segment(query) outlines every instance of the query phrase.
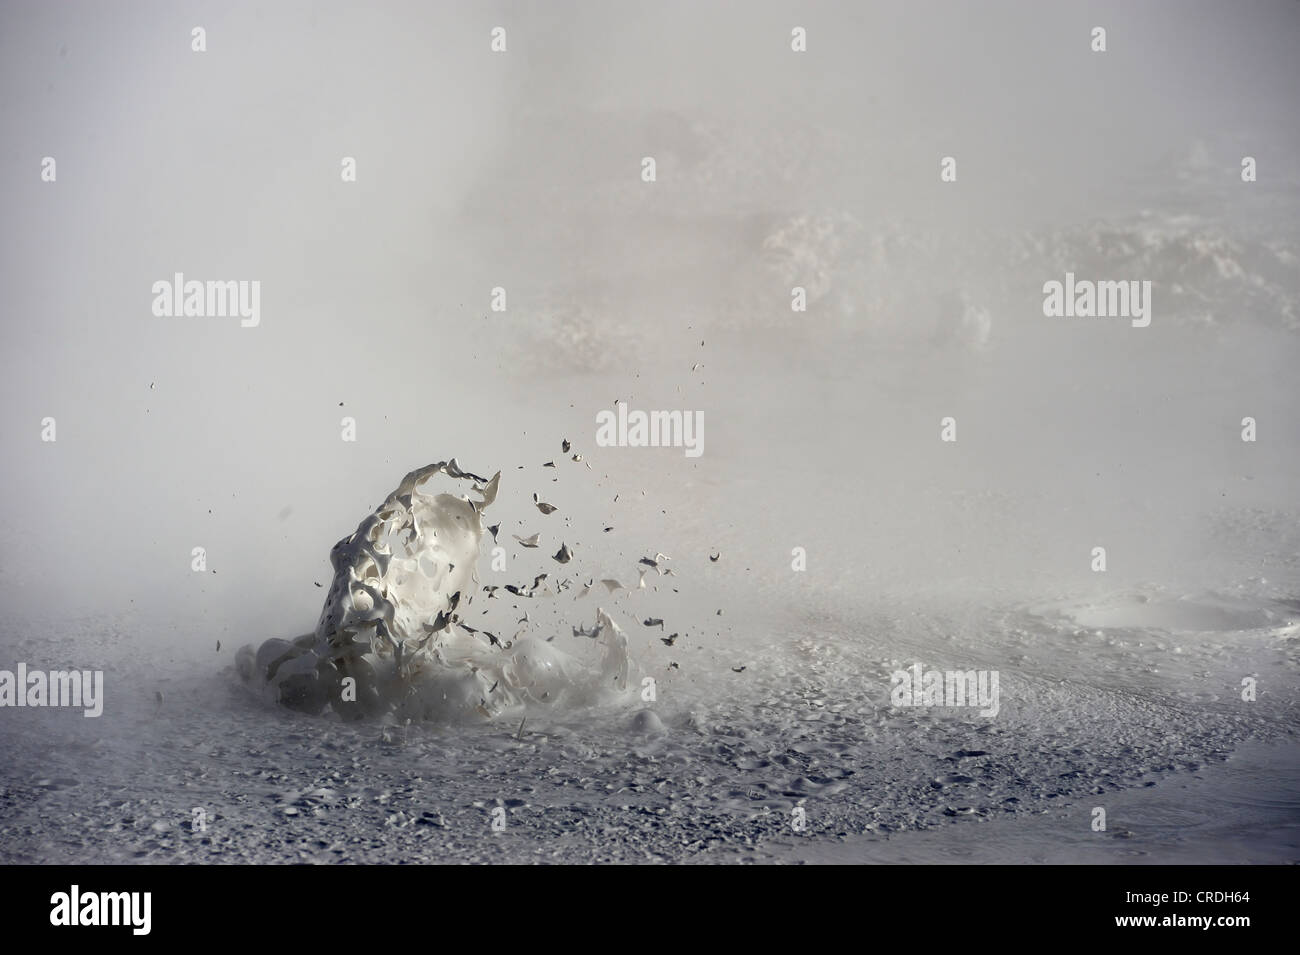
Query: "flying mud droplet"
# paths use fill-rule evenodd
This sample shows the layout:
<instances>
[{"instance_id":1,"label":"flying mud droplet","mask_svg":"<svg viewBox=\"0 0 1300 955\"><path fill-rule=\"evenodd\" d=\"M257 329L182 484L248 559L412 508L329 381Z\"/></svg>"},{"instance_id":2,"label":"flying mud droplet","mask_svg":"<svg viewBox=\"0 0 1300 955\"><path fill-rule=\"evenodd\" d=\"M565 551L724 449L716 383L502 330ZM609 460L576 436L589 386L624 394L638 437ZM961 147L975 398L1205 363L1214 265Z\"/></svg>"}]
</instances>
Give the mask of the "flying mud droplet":
<instances>
[{"instance_id":1,"label":"flying mud droplet","mask_svg":"<svg viewBox=\"0 0 1300 955\"><path fill-rule=\"evenodd\" d=\"M640 558L639 563L647 566L655 570L663 576L674 573L665 566L664 562L672 559L661 553L656 553L653 558Z\"/></svg>"}]
</instances>

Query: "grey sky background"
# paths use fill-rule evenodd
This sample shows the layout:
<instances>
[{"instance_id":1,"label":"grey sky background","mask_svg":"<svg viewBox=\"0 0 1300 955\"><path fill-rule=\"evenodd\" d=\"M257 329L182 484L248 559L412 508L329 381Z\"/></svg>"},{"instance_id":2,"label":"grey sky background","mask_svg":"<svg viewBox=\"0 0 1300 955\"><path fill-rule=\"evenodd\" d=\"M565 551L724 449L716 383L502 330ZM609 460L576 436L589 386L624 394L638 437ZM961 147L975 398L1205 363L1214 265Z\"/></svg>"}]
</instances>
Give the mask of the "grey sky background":
<instances>
[{"instance_id":1,"label":"grey sky background","mask_svg":"<svg viewBox=\"0 0 1300 955\"><path fill-rule=\"evenodd\" d=\"M790 541L816 540L846 581L884 562L923 578L940 521L915 476L943 472L932 434L942 404L1061 421L1047 437L989 439L952 480L1054 494L1110 521L1174 564L1199 539L1182 520L1207 493L1193 423L1218 413L1226 429L1254 408L1294 412L1294 339L1252 332L1224 350L1166 336L1087 344L1061 335L1002 341L998 369L972 385L931 364L902 379L887 402L851 374L853 355L834 374L784 365L781 339L749 338L746 351L709 352L714 388L682 399L675 391L697 333L669 307L725 281L737 253L729 239L690 224L720 217L845 209L867 222L899 220L958 236L993 227L1044 227L1136 212L1176 167L1220 173L1253 154L1262 172L1235 215L1285 227L1297 193L1300 3L511 4L3 3L0 7L0 203L5 235L0 267L0 445L5 449L0 531L0 592L14 611L139 609L248 629L250 639L309 629L319 609L329 550L411 468L454 455L469 469L506 471L556 458L561 436L590 450L594 415L622 389L640 406L703 408L710 450L696 465L675 454L603 456L609 492L529 477L509 489L520 500L541 486L581 525L606 518L598 504L621 486L659 486L661 507L637 503L628 524L647 532L760 523L747 543L772 540L771 570L788 561ZM656 330L635 360L588 375L512 349L532 290L554 285L581 292L603 274L612 290L635 289L635 321ZM153 317L151 284L180 270L189 278L261 280L261 327L244 330L236 319ZM675 194L671 170L690 164L695 122L729 123L755 145L713 194ZM783 186L758 173L778 145L812 130L834 139L837 159ZM1259 450L1259 500L1281 501L1297 431ZM1142 412L1188 438L1183 452L1145 458L1146 438L1121 426ZM1021 570L1013 535L999 535L1000 549L960 569L1005 578ZM947 533L941 564L1000 520L991 510ZM1167 503L1163 536L1132 526L1136 500ZM645 212L640 156L663 155L654 211ZM1081 477L1098 459L1129 472L1099 496ZM959 157L959 192L943 192L936 178L939 155ZM1096 403L1071 401L1068 380L1105 383ZM686 287L660 281L659 263L688 260ZM771 458L794 448L811 469L765 470ZM512 289L512 311L488 318L489 289ZM217 573L195 581L188 552L199 544ZM809 53L790 54L790 26L809 29ZM1089 53L1088 29L1107 27L1110 52ZM359 442L339 441L341 415L358 418ZM489 30L507 28L509 53L489 53ZM359 182L339 182L341 157L357 157ZM40 420L57 418L58 443L40 443ZM57 158L58 183L40 182L40 160ZM190 52L191 27L207 29L207 53ZM1132 389L1164 384L1165 404ZM907 415L920 407L927 425L919 435ZM1211 458L1229 474L1229 443Z\"/></svg>"}]
</instances>

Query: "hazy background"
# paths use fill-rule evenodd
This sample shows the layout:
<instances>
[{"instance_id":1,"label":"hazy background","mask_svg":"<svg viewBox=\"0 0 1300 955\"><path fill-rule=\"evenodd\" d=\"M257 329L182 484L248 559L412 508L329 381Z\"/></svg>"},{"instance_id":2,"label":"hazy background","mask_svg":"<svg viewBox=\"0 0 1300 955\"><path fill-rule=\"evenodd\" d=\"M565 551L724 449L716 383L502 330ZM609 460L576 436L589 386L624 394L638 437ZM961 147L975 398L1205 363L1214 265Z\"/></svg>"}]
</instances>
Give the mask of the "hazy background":
<instances>
[{"instance_id":1,"label":"hazy background","mask_svg":"<svg viewBox=\"0 0 1300 955\"><path fill-rule=\"evenodd\" d=\"M615 520L628 548L671 552L688 570L716 546L727 554L718 586L756 599L959 590L1024 594L1097 585L1086 564L1091 546L1109 547L1112 586L1139 579L1228 583L1253 573L1294 572L1297 435L1296 242L1300 3L939 4L4 3L0 13L0 206L6 236L0 266L0 440L6 450L0 522L0 597L17 618L63 613L137 614L254 640L310 629L319 611L329 549L411 468L454 455L477 472L505 471L498 514L510 531L543 530L526 499L536 489L577 529L562 534L600 558L599 526ZM793 317L779 266L763 260L763 237L798 215L851 217L861 228L842 255L815 248L841 292ZM1084 277L1157 281L1154 323L1043 319L1041 285L1070 269ZM618 396L638 408L703 410L706 452L594 448L594 416ZM242 329L237 318L154 318L151 284L180 270L187 278L261 280L261 327ZM979 352L909 331L939 321L950 291L964 289L993 314L991 347ZM568 436L595 470L539 471ZM1204 308L1174 309L1176 279L1199 291ZM810 572L791 583L790 547L808 547ZM940 416L959 419L957 446L938 442ZM1238 441L1241 417L1259 418L1259 443ZM1260 182L1239 182L1240 156L1258 159ZM958 183L938 182L943 155L958 158ZM190 571L191 547L207 547L210 574ZM791 26L808 28L809 52L789 51ZM1092 26L1108 28L1108 53L1089 52ZM507 28L508 53L489 52L491 27ZM639 181L644 155L658 158L658 183ZM506 314L487 310L495 285L510 293ZM339 440L342 415L358 419L358 442ZM340 182L341 157L357 158L358 182ZM58 419L57 444L39 441L44 416ZM207 29L207 53L190 52L191 27ZM45 155L58 160L58 183L39 180Z\"/></svg>"},{"instance_id":2,"label":"hazy background","mask_svg":"<svg viewBox=\"0 0 1300 955\"><path fill-rule=\"evenodd\" d=\"M1300 129L1300 3L1265 3L76 3L0 1L0 461L0 668L103 670L104 720L33 706L0 714L0 862L564 861L1296 862L1300 559ZM604 606L626 630L635 674L653 676L659 693L592 710L547 702L526 721L391 727L314 718L256 700L231 667L238 647L311 630L330 583L329 552L411 469L453 456L477 474L503 473L492 508L509 568L478 567L485 585L614 577L635 588L640 558L665 553L676 576L647 575L647 589L463 602L459 612L508 640L526 632L569 654L597 649L571 631ZM1044 318L1042 285L1070 271L1082 279L1152 282L1152 322ZM1000 711L896 706L891 674L910 665L1000 672ZM595 447L596 415L618 399L636 409L703 413L703 450ZM179 271L189 279L261 282L261 319L154 317L152 284ZM987 340L961 325L966 308L988 316ZM488 807L506 805L510 832L490 830ZM791 286L808 288L808 312L790 312ZM789 830L793 806L808 806L808 832ZM941 157L957 158L957 182L939 181ZM790 51L791 27L807 28L808 52ZM1108 52L1090 52L1092 27L1107 28ZM1259 181L1241 182L1241 157L1257 159ZM342 157L356 158L358 182L339 181ZM1090 812L1101 801L1112 827L1094 832ZM507 53L489 51L494 26L507 29ZM508 311L489 310L492 287L507 289ZM1258 420L1258 441L1239 440L1244 416ZM657 182L640 181L643 156L657 159ZM44 156L57 159L57 183L40 181ZM57 418L57 443L40 441L44 417ZM946 416L957 419L957 443L939 441ZM208 831L192 831L193 807L209 810ZM342 417L356 418L357 441L340 440ZM191 52L193 27L206 28L207 52ZM1107 548L1107 573L1090 569L1095 546Z\"/></svg>"}]
</instances>

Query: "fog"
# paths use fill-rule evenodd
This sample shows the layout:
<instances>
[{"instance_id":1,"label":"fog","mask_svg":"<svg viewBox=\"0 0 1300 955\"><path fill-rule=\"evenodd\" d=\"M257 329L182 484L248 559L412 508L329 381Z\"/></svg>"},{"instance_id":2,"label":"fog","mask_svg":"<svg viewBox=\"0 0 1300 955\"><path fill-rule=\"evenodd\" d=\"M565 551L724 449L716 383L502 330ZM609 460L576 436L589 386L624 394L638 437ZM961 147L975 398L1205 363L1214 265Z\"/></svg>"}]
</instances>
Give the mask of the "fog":
<instances>
[{"instance_id":1,"label":"fog","mask_svg":"<svg viewBox=\"0 0 1300 955\"><path fill-rule=\"evenodd\" d=\"M585 544L614 516L631 528L629 547L742 548L725 579L741 594L788 583L791 546L814 554L807 587L871 594L960 586L1021 592L1089 581L1088 551L1101 542L1113 553L1109 584L1194 577L1213 540L1215 508L1287 504L1296 462L1295 328L1235 310L1208 324L1177 321L1159 280L1153 325L1043 319L1041 285L1066 271L1001 261L998 281L977 289L993 314L992 348L978 355L934 346L918 332L946 290L981 286L991 235L1044 235L1150 211L1284 232L1296 222L1296 4L1032 4L378 4L362 9L317 4L4 4L3 278L4 596L16 613L134 613L257 638L307 629L318 610L329 550L410 468L452 456L482 473L501 469L507 521L524 518L532 491L549 493ZM870 234L932 237L931 247L870 278L891 319L819 309L764 321L722 320L764 296L777 316L790 293L759 266L764 235L796 215L850 215ZM620 396L636 407L700 409L707 422L707 451L594 449L594 415ZM152 284L179 271L191 278L260 280L261 322L152 315ZM594 464L588 483L515 468L555 459L564 436ZM551 334L561 309L584 310L569 340ZM1243 186L1235 172L1241 155L1257 158L1261 181ZM1237 440L1243 415L1261 421L1258 446ZM957 444L937 440L942 415L958 418ZM939 182L939 157L958 158L958 182ZM807 27L808 52L790 52L791 26ZM640 181L641 157L657 157L658 182ZM1119 255L1103 278L1139 278ZM1104 55L1088 48L1093 25L1109 31ZM507 28L507 53L489 51L492 27ZM1210 574L1230 578L1256 557L1250 553ZM193 547L207 548L208 573L191 571ZM340 181L342 157L356 157L357 182ZM506 312L488 309L494 286L509 292ZM342 416L357 419L357 441L340 440ZM43 156L57 159L57 182L40 180ZM45 416L57 419L57 442L40 441ZM191 51L192 27L206 29L207 52Z\"/></svg>"},{"instance_id":2,"label":"fog","mask_svg":"<svg viewBox=\"0 0 1300 955\"><path fill-rule=\"evenodd\" d=\"M6 3L0 4L1 438L5 452L0 504L0 862L835 861L1296 862L1300 452L1299 5L1291 2L996 3ZM393 582L363 526L334 571L329 556L411 471L455 458L440 476L474 486L487 511L395 493L374 517L420 544ZM991 708L897 699L898 673L979 672L1001 695ZM102 679L102 718L32 700L14 673L68 667ZM602 414L689 417L700 444L651 447L597 430ZM354 721L344 674L368 673L348 627L366 625L393 706ZM189 315L182 280L247 293L246 310ZM581 703L560 658L593 662ZM401 645L373 623L382 604L401 622ZM464 559L481 540L473 600ZM1098 801L1113 816L1109 833L1090 826Z\"/></svg>"}]
</instances>

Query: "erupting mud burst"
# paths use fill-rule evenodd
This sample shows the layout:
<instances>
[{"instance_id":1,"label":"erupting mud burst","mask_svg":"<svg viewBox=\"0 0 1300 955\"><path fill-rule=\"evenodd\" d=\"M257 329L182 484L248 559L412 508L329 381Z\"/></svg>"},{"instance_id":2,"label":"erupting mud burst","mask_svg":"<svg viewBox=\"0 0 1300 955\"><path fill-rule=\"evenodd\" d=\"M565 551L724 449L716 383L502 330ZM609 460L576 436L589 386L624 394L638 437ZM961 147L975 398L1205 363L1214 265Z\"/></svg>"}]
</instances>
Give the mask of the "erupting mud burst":
<instances>
[{"instance_id":1,"label":"erupting mud burst","mask_svg":"<svg viewBox=\"0 0 1300 955\"><path fill-rule=\"evenodd\" d=\"M372 514L332 549L333 580L316 631L293 640L274 639L239 650L236 667L242 679L282 705L317 715L328 708L348 719L390 714L398 718L447 721L473 717L518 716L529 704L588 703L626 692L629 672L627 641L618 625L601 609L592 634L602 648L599 665L592 668L531 636L502 644L492 632L462 623L461 616L478 586L476 566L484 530L481 513L497 498L500 471L489 480L462 470L454 459L413 470ZM434 475L470 484L478 499L419 489Z\"/></svg>"}]
</instances>

